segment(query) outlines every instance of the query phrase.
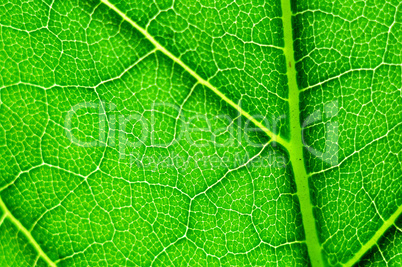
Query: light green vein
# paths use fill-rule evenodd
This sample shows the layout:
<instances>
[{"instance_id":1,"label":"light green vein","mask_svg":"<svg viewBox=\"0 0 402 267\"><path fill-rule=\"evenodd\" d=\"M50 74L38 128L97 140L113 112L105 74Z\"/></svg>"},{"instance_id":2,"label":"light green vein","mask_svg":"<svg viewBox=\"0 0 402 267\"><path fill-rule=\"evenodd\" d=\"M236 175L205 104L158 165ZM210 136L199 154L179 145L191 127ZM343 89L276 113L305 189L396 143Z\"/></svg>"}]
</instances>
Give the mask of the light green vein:
<instances>
[{"instance_id":1,"label":"light green vein","mask_svg":"<svg viewBox=\"0 0 402 267\"><path fill-rule=\"evenodd\" d=\"M214 86L209 82L201 77L181 60L175 56L158 42L144 29L135 22L128 17L119 9L107 0L100 0L102 2L121 16L125 20L130 23L133 27L139 31L159 50L171 59L176 63L182 67L189 73L201 84L209 88L220 97L227 103L238 111L242 115L252 122L264 132L272 139L282 145L286 147L288 146L288 141L275 134L268 129L247 112L238 105L231 100L221 92Z\"/></svg>"},{"instance_id":2,"label":"light green vein","mask_svg":"<svg viewBox=\"0 0 402 267\"><path fill-rule=\"evenodd\" d=\"M292 21L291 0L281 0L283 27L284 31L285 51L288 83L289 89L289 95L290 117L291 141L288 149L295 179L302 217L309 257L313 267L324 266L316 227L316 223L313 212L310 196L308 177L306 172L303 154L303 147L301 131L300 118L299 96L300 92L297 83L297 74L295 68L295 64L293 44Z\"/></svg>"},{"instance_id":3,"label":"light green vein","mask_svg":"<svg viewBox=\"0 0 402 267\"><path fill-rule=\"evenodd\" d=\"M55 267L56 265L46 254L39 245L28 230L21 224L19 220L14 217L8 209L3 201L0 196L0 207L3 211L5 216L23 233L36 250L38 252L39 256L43 258L49 265Z\"/></svg>"},{"instance_id":4,"label":"light green vein","mask_svg":"<svg viewBox=\"0 0 402 267\"><path fill-rule=\"evenodd\" d=\"M359 261L364 254L372 247L376 244L377 244L379 240L383 235L391 226L395 224L395 222L402 213L402 206L400 206L384 223L377 231L368 242L364 244L360 250L354 255L354 257L349 260L344 266L348 266L346 267L352 266Z\"/></svg>"}]
</instances>

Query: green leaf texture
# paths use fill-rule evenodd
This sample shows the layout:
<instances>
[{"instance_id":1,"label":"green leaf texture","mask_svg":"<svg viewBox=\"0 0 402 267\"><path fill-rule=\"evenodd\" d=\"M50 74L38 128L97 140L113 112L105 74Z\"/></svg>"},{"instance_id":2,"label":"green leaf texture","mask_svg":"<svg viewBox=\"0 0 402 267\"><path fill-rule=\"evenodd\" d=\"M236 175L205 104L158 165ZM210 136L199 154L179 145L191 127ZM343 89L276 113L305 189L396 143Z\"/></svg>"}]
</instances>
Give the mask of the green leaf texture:
<instances>
[{"instance_id":1,"label":"green leaf texture","mask_svg":"<svg viewBox=\"0 0 402 267\"><path fill-rule=\"evenodd\" d=\"M345 0L341 1L251 0L1 0L0 5L0 266L364 266L402 266L402 3L398 0Z\"/></svg>"}]
</instances>

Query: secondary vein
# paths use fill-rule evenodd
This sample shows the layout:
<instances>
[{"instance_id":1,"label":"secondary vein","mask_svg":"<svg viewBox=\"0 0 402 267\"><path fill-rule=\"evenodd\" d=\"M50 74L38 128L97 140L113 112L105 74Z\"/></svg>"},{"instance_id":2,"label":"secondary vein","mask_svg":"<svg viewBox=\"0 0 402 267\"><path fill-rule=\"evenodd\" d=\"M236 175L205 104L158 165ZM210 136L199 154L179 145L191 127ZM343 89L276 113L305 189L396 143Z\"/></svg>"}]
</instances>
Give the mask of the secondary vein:
<instances>
[{"instance_id":1,"label":"secondary vein","mask_svg":"<svg viewBox=\"0 0 402 267\"><path fill-rule=\"evenodd\" d=\"M238 105L231 100L208 81L204 79L188 66L180 59L175 56L151 36L145 29L141 27L135 22L128 17L119 9L114 5L107 0L101 0L102 4L103 3L120 15L125 21L129 22L132 26L143 34L155 47L155 48L163 53L186 70L189 73L201 84L207 87L220 97L223 100L238 111L242 115L252 122L258 127L274 141L286 147L288 146L289 142L278 135L272 132L261 123L252 116Z\"/></svg>"},{"instance_id":2,"label":"secondary vein","mask_svg":"<svg viewBox=\"0 0 402 267\"><path fill-rule=\"evenodd\" d=\"M288 149L295 179L300 206L307 247L310 260L313 267L324 266L323 260L321 254L321 249L318 237L318 233L316 227L316 222L313 213L313 209L310 194L308 176L306 172L303 154L303 145L301 131L300 116L299 97L300 91L297 84L297 75L295 65L293 42L291 0L281 0L285 47L284 51L287 62L287 74L289 90L290 124L291 135L290 142Z\"/></svg>"},{"instance_id":3,"label":"secondary vein","mask_svg":"<svg viewBox=\"0 0 402 267\"><path fill-rule=\"evenodd\" d=\"M376 232L369 241L364 244L361 248L344 266L348 266L346 267L352 266L359 261L364 254L374 245L378 243L379 240L383 235L391 226L395 224L395 222L402 213L402 206L400 206L388 219L384 221L384 223Z\"/></svg>"},{"instance_id":4,"label":"secondary vein","mask_svg":"<svg viewBox=\"0 0 402 267\"><path fill-rule=\"evenodd\" d=\"M9 219L26 237L38 253L40 257L42 257L50 266L55 267L56 265L47 255L42 249L40 246L32 236L30 232L24 227L18 219L16 219L8 209L3 201L0 196L0 207L3 211L5 215L5 217Z\"/></svg>"}]
</instances>

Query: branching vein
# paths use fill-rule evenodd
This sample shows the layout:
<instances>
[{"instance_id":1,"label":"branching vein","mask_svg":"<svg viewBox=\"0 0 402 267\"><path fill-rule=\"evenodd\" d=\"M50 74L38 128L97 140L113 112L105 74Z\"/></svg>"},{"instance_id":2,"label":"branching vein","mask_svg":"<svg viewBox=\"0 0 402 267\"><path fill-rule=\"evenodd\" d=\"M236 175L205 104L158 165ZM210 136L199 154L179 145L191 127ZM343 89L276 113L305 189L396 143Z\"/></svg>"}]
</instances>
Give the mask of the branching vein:
<instances>
[{"instance_id":1,"label":"branching vein","mask_svg":"<svg viewBox=\"0 0 402 267\"><path fill-rule=\"evenodd\" d=\"M114 5L107 0L100 0L105 4L121 16L125 20L130 23L133 27L142 33L155 47L167 56L186 70L190 74L201 84L209 88L220 97L227 103L238 111L242 115L252 122L264 132L272 139L282 145L286 147L288 146L288 141L284 139L280 136L272 132L268 129L266 127L238 105L231 100L220 91L208 81L204 79L182 61L182 60L175 56L151 36L146 30L141 27L135 22L128 17L119 9Z\"/></svg>"}]
</instances>

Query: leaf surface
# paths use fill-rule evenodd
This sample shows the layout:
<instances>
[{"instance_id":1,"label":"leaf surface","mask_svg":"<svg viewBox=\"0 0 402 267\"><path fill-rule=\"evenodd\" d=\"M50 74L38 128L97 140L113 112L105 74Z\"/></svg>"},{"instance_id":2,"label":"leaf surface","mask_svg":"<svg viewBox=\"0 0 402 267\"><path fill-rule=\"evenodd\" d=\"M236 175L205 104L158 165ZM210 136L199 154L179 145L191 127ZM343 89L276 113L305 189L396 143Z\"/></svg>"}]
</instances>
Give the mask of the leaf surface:
<instances>
[{"instance_id":1,"label":"leaf surface","mask_svg":"<svg viewBox=\"0 0 402 267\"><path fill-rule=\"evenodd\" d=\"M398 266L402 264L402 136L402 5L398 0L336 1L168 1L107 0L97 1L9 1L0 5L0 248L1 266L164 266L168 265L283 266Z\"/></svg>"}]
</instances>

